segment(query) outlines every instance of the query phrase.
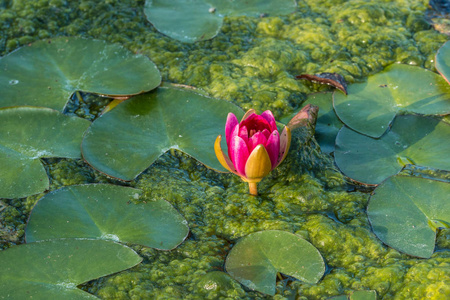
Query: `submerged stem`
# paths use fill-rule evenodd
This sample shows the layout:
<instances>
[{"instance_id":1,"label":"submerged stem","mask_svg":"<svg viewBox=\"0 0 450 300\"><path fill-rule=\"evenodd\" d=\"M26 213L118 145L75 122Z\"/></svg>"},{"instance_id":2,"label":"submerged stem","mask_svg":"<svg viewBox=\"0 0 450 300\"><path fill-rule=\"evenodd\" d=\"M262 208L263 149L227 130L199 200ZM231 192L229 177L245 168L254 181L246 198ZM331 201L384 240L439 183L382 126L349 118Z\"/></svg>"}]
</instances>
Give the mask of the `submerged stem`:
<instances>
[{"instance_id":1,"label":"submerged stem","mask_svg":"<svg viewBox=\"0 0 450 300\"><path fill-rule=\"evenodd\" d=\"M252 195L256 196L258 195L257 188L257 183L255 182L250 182L248 183L249 185L249 193Z\"/></svg>"}]
</instances>

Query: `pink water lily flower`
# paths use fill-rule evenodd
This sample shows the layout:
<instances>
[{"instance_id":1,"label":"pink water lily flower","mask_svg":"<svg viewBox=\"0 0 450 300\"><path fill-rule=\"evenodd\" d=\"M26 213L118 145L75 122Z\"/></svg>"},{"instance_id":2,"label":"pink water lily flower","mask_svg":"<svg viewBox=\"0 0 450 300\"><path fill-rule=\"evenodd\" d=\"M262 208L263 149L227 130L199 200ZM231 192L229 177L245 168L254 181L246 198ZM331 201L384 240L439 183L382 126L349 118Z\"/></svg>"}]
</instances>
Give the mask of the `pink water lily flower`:
<instances>
[{"instance_id":1,"label":"pink water lily flower","mask_svg":"<svg viewBox=\"0 0 450 300\"><path fill-rule=\"evenodd\" d=\"M222 135L218 135L214 146L216 155L221 165L231 172L241 177L242 180L249 183L250 194L257 195L257 183L260 181L282 162L286 156L290 145L291 137L291 133L289 127L285 127L280 135L278 131L274 117L271 111L267 110L260 115L256 114L254 110L250 108L239 123L236 117L233 113L229 113L227 119L225 127L226 142L228 147L228 156L226 156L220 146Z\"/></svg>"}]
</instances>

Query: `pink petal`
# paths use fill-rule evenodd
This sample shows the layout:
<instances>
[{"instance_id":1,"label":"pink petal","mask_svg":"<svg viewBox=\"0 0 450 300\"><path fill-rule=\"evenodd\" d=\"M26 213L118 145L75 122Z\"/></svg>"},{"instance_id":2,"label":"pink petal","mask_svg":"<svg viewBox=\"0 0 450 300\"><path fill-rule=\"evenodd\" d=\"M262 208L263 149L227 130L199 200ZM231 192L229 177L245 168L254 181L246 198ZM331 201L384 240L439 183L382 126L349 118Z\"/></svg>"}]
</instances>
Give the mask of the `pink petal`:
<instances>
[{"instance_id":1,"label":"pink petal","mask_svg":"<svg viewBox=\"0 0 450 300\"><path fill-rule=\"evenodd\" d=\"M267 142L267 139L262 132L256 132L248 141L248 150L250 154L256 146L260 144L262 144L264 147Z\"/></svg>"},{"instance_id":2,"label":"pink petal","mask_svg":"<svg viewBox=\"0 0 450 300\"><path fill-rule=\"evenodd\" d=\"M245 126L250 134L249 138L253 134L250 132L255 132L262 131L265 129L269 130L270 132L273 130L270 130L270 125L265 118L264 118L259 115L255 114L251 114L251 115L240 123L241 127Z\"/></svg>"},{"instance_id":3,"label":"pink petal","mask_svg":"<svg viewBox=\"0 0 450 300\"><path fill-rule=\"evenodd\" d=\"M225 133L227 146L229 143L232 131L235 127L239 123L236 116L232 113L229 113L227 117L227 119L225 127Z\"/></svg>"},{"instance_id":4,"label":"pink petal","mask_svg":"<svg viewBox=\"0 0 450 300\"><path fill-rule=\"evenodd\" d=\"M231 141L229 148L230 158L239 175L245 177L245 167L247 160L249 156L249 152L247 146L245 142L241 137L237 136L235 136Z\"/></svg>"},{"instance_id":5,"label":"pink petal","mask_svg":"<svg viewBox=\"0 0 450 300\"><path fill-rule=\"evenodd\" d=\"M270 135L270 131L266 129L265 128L262 132L266 138L267 139L269 139Z\"/></svg>"},{"instance_id":6,"label":"pink petal","mask_svg":"<svg viewBox=\"0 0 450 300\"><path fill-rule=\"evenodd\" d=\"M270 110L266 110L261 114L261 118L262 117L267 120L267 121L270 125L271 132L275 130L277 130L276 122L272 112Z\"/></svg>"},{"instance_id":7,"label":"pink petal","mask_svg":"<svg viewBox=\"0 0 450 300\"><path fill-rule=\"evenodd\" d=\"M239 130L239 124L237 124L232 130L229 137L229 143L227 143L228 150L228 154L231 159L231 148L230 146L231 142L234 138L234 137L238 136Z\"/></svg>"},{"instance_id":8,"label":"pink petal","mask_svg":"<svg viewBox=\"0 0 450 300\"><path fill-rule=\"evenodd\" d=\"M280 137L278 131L274 130L271 135L266 144L265 147L267 151L272 165L272 169L273 169L277 166L278 160L280 153Z\"/></svg>"},{"instance_id":9,"label":"pink petal","mask_svg":"<svg viewBox=\"0 0 450 300\"><path fill-rule=\"evenodd\" d=\"M239 135L247 144L248 140L248 131L246 127L244 127L246 126L240 127L238 136Z\"/></svg>"}]
</instances>

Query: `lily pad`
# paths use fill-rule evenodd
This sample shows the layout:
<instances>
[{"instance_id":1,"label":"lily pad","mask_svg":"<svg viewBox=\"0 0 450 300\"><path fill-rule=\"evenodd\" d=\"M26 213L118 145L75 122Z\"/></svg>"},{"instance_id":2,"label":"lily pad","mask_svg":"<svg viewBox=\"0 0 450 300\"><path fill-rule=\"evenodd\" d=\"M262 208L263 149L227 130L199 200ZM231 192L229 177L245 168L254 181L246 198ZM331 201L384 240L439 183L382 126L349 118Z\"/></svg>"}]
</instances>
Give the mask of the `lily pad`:
<instances>
[{"instance_id":1,"label":"lily pad","mask_svg":"<svg viewBox=\"0 0 450 300\"><path fill-rule=\"evenodd\" d=\"M157 158L171 148L180 150L191 156L207 166L217 170L225 171L217 160L213 148L214 142L219 134L224 134L227 113L232 112L239 117L243 116L243 111L236 106L228 102L203 96L189 90L173 88L159 88L149 93L136 96L120 104L111 111L97 119L88 130L82 144L82 155L91 166L108 175L124 180L132 180L151 165Z\"/></svg>"},{"instance_id":2,"label":"lily pad","mask_svg":"<svg viewBox=\"0 0 450 300\"><path fill-rule=\"evenodd\" d=\"M0 185L0 198L14 198L23 197L42 192L49 187L49 181L45 170L39 158L57 157L81 158L80 147L83 134L90 125L89 121L75 117L70 117L52 109L33 107L13 107L0 109Z\"/></svg>"},{"instance_id":3,"label":"lily pad","mask_svg":"<svg viewBox=\"0 0 450 300\"><path fill-rule=\"evenodd\" d=\"M437 227L450 227L450 204L449 200L450 190L450 183L416 177L394 176L389 178L377 187L370 199L367 211L374 233L387 245L410 255L425 258L429 258L433 253L435 245L436 231Z\"/></svg>"},{"instance_id":4,"label":"lily pad","mask_svg":"<svg viewBox=\"0 0 450 300\"><path fill-rule=\"evenodd\" d=\"M330 153L334 151L335 147L335 140L338 133L343 124L337 117L334 111L332 103L332 93L317 93L309 95L303 105L311 104L319 107L318 116L315 128L315 137L318 142L320 146L322 151L326 153ZM284 123L289 121L297 112L296 112L291 115L281 120Z\"/></svg>"},{"instance_id":5,"label":"lily pad","mask_svg":"<svg viewBox=\"0 0 450 300\"><path fill-rule=\"evenodd\" d=\"M338 134L336 140L335 161L340 170L347 176L356 181L371 185L378 184L388 177L397 174L405 165L410 164L444 170L450 170L449 150L450 146L450 125L435 118L412 115L397 116L390 131L379 139L374 139L356 132L346 127L342 128Z\"/></svg>"},{"instance_id":6,"label":"lily pad","mask_svg":"<svg viewBox=\"0 0 450 300\"><path fill-rule=\"evenodd\" d=\"M372 290L362 290L360 291L356 291L351 294L348 296L345 295L337 296L329 298L331 300L376 300L377 298L377 296L376 291Z\"/></svg>"},{"instance_id":7,"label":"lily pad","mask_svg":"<svg viewBox=\"0 0 450 300\"><path fill-rule=\"evenodd\" d=\"M98 298L77 288L78 285L91 280L127 269L140 263L142 259L131 249L123 245L110 241L78 239L63 239L19 245L0 252L0 298L11 299L94 299Z\"/></svg>"},{"instance_id":8,"label":"lily pad","mask_svg":"<svg viewBox=\"0 0 450 300\"><path fill-rule=\"evenodd\" d=\"M5 56L0 59L0 107L19 105L43 106L62 111L72 94L76 91L80 91L111 96L124 96L137 94L154 89L160 84L161 80L160 74L154 63L145 56L135 54L119 45L97 40L69 37L42 40L21 48Z\"/></svg>"},{"instance_id":9,"label":"lily pad","mask_svg":"<svg viewBox=\"0 0 450 300\"><path fill-rule=\"evenodd\" d=\"M287 14L293 12L296 7L296 2L292 0L281 0L273 1L261 0L241 1L219 0L173 0L169 1L161 0L146 0L144 8L144 12L148 19L158 31L174 39L184 42L191 43L199 41L211 39L217 35L222 25L224 16L259 16L265 13L276 14Z\"/></svg>"},{"instance_id":10,"label":"lily pad","mask_svg":"<svg viewBox=\"0 0 450 300\"><path fill-rule=\"evenodd\" d=\"M450 82L450 42L446 42L437 52L435 62L436 60L436 68L437 70L449 84Z\"/></svg>"},{"instance_id":11,"label":"lily pad","mask_svg":"<svg viewBox=\"0 0 450 300\"><path fill-rule=\"evenodd\" d=\"M277 271L308 283L317 283L325 273L325 264L321 255L315 247L305 240L294 234L288 232L272 230L253 233L241 239L231 250L226 260L225 267L228 273L235 279L249 288L273 296L275 293Z\"/></svg>"},{"instance_id":12,"label":"lily pad","mask_svg":"<svg viewBox=\"0 0 450 300\"><path fill-rule=\"evenodd\" d=\"M444 115L450 113L450 86L441 76L428 70L412 66L395 64L388 67L383 71L368 78L365 82L352 84L348 88L348 96L336 91L333 95L336 114L343 123L352 129L366 135L373 137L380 137L389 127L395 116L401 113L412 113L428 115Z\"/></svg>"},{"instance_id":13,"label":"lily pad","mask_svg":"<svg viewBox=\"0 0 450 300\"><path fill-rule=\"evenodd\" d=\"M165 250L170 250L178 246L186 237L189 231L186 220L165 200L152 200L145 203L135 204L131 201L141 198L141 191L133 188L103 184L92 184L65 187L46 195L37 202L31 213L26 230L26 242L60 238L87 238L110 239L118 242L139 244L149 247Z\"/></svg>"}]
</instances>

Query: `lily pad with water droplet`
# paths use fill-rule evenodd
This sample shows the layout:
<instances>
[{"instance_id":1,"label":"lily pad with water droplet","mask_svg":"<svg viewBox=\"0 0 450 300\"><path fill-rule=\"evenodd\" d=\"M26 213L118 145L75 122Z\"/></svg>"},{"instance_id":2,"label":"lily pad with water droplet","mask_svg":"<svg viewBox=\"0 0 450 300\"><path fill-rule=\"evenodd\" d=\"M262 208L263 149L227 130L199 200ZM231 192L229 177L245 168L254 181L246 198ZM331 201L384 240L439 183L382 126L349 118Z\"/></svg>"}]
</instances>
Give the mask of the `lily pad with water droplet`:
<instances>
[{"instance_id":1,"label":"lily pad with water droplet","mask_svg":"<svg viewBox=\"0 0 450 300\"><path fill-rule=\"evenodd\" d=\"M108 175L124 180L132 180L151 165L160 156L170 149L179 149L207 166L217 170L225 171L217 160L213 149L215 140L219 134L223 135L227 116L229 112L233 112L239 118L243 116L243 111L235 105L225 101L203 96L189 90L161 87L149 93L136 96L120 104L111 111L97 119L88 130L82 144L82 155L91 166Z\"/></svg>"},{"instance_id":2,"label":"lily pad with water droplet","mask_svg":"<svg viewBox=\"0 0 450 300\"><path fill-rule=\"evenodd\" d=\"M413 113L427 115L444 115L450 113L450 86L442 77L435 73L418 67L398 64L388 66L385 70L370 77L364 82L349 85L347 96L337 90L333 95L334 107L337 115L342 122L353 130L372 137L378 138L388 129L395 116L401 113Z\"/></svg>"},{"instance_id":3,"label":"lily pad with water droplet","mask_svg":"<svg viewBox=\"0 0 450 300\"><path fill-rule=\"evenodd\" d=\"M450 125L436 118L418 116L414 115L406 115L404 116L397 116L390 131L378 139L372 138L358 133L346 127L342 127L336 139L335 161L340 170L347 176L356 181L371 185L379 184L389 176L397 174L405 165L410 164L444 170L450 170L449 150L450 146Z\"/></svg>"},{"instance_id":4,"label":"lily pad with water droplet","mask_svg":"<svg viewBox=\"0 0 450 300\"><path fill-rule=\"evenodd\" d=\"M39 158L57 157L76 158L81 158L80 148L83 132L91 125L89 121L75 117L69 117L49 108L27 107L0 108L0 125L0 198L12 198L23 197L42 192L49 187L49 181L45 170Z\"/></svg>"},{"instance_id":5,"label":"lily pad with water droplet","mask_svg":"<svg viewBox=\"0 0 450 300\"><path fill-rule=\"evenodd\" d=\"M111 241L80 239L64 239L32 243L15 246L0 252L0 299L35 299L39 300L56 299L98 299L98 298L77 288L82 283L127 269L140 263L142 259L131 249L125 246Z\"/></svg>"},{"instance_id":6,"label":"lily pad with water droplet","mask_svg":"<svg viewBox=\"0 0 450 300\"><path fill-rule=\"evenodd\" d=\"M65 187L46 195L38 201L32 211L26 229L26 242L60 238L87 238L110 239L118 242L139 244L149 247L165 250L170 250L178 246L186 237L189 231L186 220L165 200L156 200L150 199L144 203L134 204L133 202L141 197L141 191L133 188L103 184L92 184Z\"/></svg>"},{"instance_id":7,"label":"lily pad with water droplet","mask_svg":"<svg viewBox=\"0 0 450 300\"><path fill-rule=\"evenodd\" d=\"M253 233L239 240L229 253L226 260L225 267L227 271L231 276L242 284L251 289L273 296L275 292L276 280L277 272L290 276L309 283L317 283L323 275L325 271L325 264L321 255L317 249L310 243L296 235L288 232L272 230Z\"/></svg>"},{"instance_id":8,"label":"lily pad with water droplet","mask_svg":"<svg viewBox=\"0 0 450 300\"><path fill-rule=\"evenodd\" d=\"M134 95L154 89L160 84L161 80L160 74L154 63L148 58L142 55L137 55L119 45L97 40L71 37L64 37L47 40L42 40L21 48L1 58L0 59L0 107L19 105L30 105L47 107L62 111L72 94L76 91L81 91L110 96L123 96Z\"/></svg>"},{"instance_id":9,"label":"lily pad with water droplet","mask_svg":"<svg viewBox=\"0 0 450 300\"><path fill-rule=\"evenodd\" d=\"M385 244L409 255L425 258L429 258L433 253L435 245L436 231L437 227L450 227L450 204L449 200L450 190L450 183L417 177L397 176L392 176L379 185L373 193L368 204L367 213L374 232Z\"/></svg>"},{"instance_id":10,"label":"lily pad with water droplet","mask_svg":"<svg viewBox=\"0 0 450 300\"><path fill-rule=\"evenodd\" d=\"M265 14L275 15L292 13L296 7L296 2L292 0L282 0L272 1L262 0L240 1L218 0L173 0L169 1L159 0L146 0L144 8L144 12L148 19L158 31L174 39L184 42L191 43L210 39L216 36L220 30L225 16L259 16Z\"/></svg>"}]
</instances>

